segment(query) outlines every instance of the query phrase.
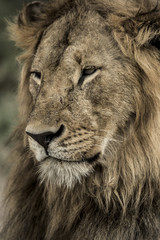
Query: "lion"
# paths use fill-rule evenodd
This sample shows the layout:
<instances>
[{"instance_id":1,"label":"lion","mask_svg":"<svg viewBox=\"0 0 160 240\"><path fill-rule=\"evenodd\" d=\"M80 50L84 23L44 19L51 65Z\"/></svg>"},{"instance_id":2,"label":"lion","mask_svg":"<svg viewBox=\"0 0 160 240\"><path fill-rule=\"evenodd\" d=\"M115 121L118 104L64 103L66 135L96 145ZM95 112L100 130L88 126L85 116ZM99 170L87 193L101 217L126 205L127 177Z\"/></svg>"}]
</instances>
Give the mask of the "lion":
<instances>
[{"instance_id":1,"label":"lion","mask_svg":"<svg viewBox=\"0 0 160 240\"><path fill-rule=\"evenodd\" d=\"M15 147L11 155L13 166L9 180L6 199L6 217L0 239L7 240L79 240L83 239L90 240L160 240L160 92L160 0L154 0L74 0L52 1L45 2L32 2L24 7L14 22L10 24L11 37L23 51L19 59L22 63L22 70L19 91L20 114L19 123L13 139Z\"/></svg>"}]
</instances>

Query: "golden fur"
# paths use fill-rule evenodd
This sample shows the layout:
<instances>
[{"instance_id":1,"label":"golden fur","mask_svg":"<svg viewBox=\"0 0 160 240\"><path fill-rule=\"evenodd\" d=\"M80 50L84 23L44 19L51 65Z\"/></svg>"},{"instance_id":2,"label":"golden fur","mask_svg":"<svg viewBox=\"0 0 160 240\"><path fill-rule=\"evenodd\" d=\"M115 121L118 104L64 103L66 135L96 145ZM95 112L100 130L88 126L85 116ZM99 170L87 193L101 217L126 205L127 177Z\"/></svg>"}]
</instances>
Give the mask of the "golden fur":
<instances>
[{"instance_id":1,"label":"golden fur","mask_svg":"<svg viewBox=\"0 0 160 240\"><path fill-rule=\"evenodd\" d=\"M10 178L7 199L7 217L0 237L4 240L16 240L20 239L31 240L93 239L98 240L160 240L160 109L160 72L159 67L160 55L160 0L125 0L112 1L106 0L67 0L65 1L52 1L45 3L35 2L24 7L16 21L10 25L12 36L18 46L25 50L20 59L23 63L19 92L20 110L20 122L15 135L15 149L11 156L13 163L13 170ZM42 145L27 135L25 131L29 132L37 136L45 132L54 132L54 140L50 142L46 153ZM87 66L96 66L97 70L85 78L81 78L81 74ZM44 77L39 77L39 70Z\"/></svg>"}]
</instances>

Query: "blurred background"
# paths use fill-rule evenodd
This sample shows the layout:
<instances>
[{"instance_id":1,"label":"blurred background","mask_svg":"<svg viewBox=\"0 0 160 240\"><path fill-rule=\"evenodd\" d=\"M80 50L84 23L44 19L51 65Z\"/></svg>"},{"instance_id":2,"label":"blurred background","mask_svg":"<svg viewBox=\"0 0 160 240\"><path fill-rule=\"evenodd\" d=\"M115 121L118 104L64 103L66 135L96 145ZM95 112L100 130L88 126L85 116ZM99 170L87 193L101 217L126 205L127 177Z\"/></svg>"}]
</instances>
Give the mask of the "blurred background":
<instances>
[{"instance_id":1,"label":"blurred background","mask_svg":"<svg viewBox=\"0 0 160 240\"><path fill-rule=\"evenodd\" d=\"M1 197L4 186L9 169L9 165L7 163L7 157L10 150L8 145L6 144L11 134L14 130L16 126L17 120L17 108L16 97L17 89L19 78L20 66L16 60L16 56L20 54L20 50L16 48L14 43L9 40L9 35L7 32L7 25L6 20L12 20L14 16L18 14L20 10L30 0L0 0L0 203L1 201Z\"/></svg>"}]
</instances>

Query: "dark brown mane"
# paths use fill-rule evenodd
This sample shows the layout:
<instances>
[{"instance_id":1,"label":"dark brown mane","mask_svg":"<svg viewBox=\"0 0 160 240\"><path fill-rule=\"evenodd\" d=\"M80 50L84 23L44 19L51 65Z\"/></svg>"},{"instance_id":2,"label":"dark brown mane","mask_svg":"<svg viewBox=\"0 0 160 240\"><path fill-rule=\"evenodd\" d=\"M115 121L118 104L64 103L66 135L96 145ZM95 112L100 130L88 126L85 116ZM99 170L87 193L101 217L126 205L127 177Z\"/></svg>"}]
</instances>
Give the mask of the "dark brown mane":
<instances>
[{"instance_id":1,"label":"dark brown mane","mask_svg":"<svg viewBox=\"0 0 160 240\"><path fill-rule=\"evenodd\" d=\"M107 0L66 0L60 1L56 0L41 4L37 2L37 6L28 5L24 8L15 22L10 24L10 29L12 33L12 37L20 48L25 49L20 58L23 64L19 89L20 113L20 123L16 131L16 135L14 140L15 148L10 157L14 166L10 177L6 201L7 215L3 230L0 235L1 240L47 240L80 239L86 239L83 231L85 223L90 233L90 239L94 239L94 234L91 229L93 225L96 229L103 226L104 221L107 227L106 233L110 233L109 239L120 239L127 240L131 239L158 240L160 235L160 150L159 146L160 138L160 95L159 45L160 33L160 1L143 0L139 1ZM83 180L81 184L77 183L73 189L59 188L53 188L49 185L41 184L38 179L37 164L32 153L28 149L24 142L24 134L27 120L32 108L32 99L29 95L27 77L37 47L43 33L49 25L59 18L68 14L71 18L77 14L81 15L85 11L97 11L111 30L111 34L124 55L128 57L137 68L140 78L136 97L136 115L127 130L119 130L123 139L121 146L115 144L111 149L111 155L115 157L113 165L115 172L106 167L103 161L96 166L95 173L91 178ZM115 147L119 148L118 156L114 156ZM79 235L75 230L80 226ZM87 225L91 219L91 226ZM84 219L82 225L80 219ZM137 77L136 72L133 77Z\"/></svg>"}]
</instances>

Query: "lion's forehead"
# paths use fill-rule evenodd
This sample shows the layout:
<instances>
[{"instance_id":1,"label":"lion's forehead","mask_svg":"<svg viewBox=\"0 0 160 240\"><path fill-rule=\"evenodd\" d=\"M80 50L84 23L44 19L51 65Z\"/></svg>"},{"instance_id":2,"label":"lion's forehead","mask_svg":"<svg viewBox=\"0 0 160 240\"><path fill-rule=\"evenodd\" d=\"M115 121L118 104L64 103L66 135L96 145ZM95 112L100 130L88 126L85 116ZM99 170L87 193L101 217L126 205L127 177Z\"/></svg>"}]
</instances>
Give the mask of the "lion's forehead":
<instances>
[{"instance_id":1,"label":"lion's forehead","mask_svg":"<svg viewBox=\"0 0 160 240\"><path fill-rule=\"evenodd\" d=\"M69 21L66 16L64 16L58 20L48 27L44 33L40 43L38 47L36 55L34 60L33 65L44 65L47 67L52 64L53 69L59 64L60 60L64 55L69 58L67 59L70 65L74 63L70 61L74 58L82 58L90 64L92 55L92 64L96 61L102 61L103 57L103 54L105 46L104 42L106 42L106 35L105 22L101 19L99 15L94 16L91 13L86 16L77 20L77 18L74 23ZM98 60L98 55L102 56ZM109 38L108 41L109 44Z\"/></svg>"}]
</instances>

